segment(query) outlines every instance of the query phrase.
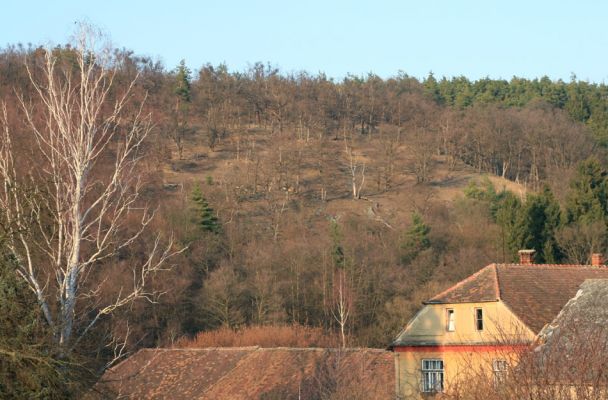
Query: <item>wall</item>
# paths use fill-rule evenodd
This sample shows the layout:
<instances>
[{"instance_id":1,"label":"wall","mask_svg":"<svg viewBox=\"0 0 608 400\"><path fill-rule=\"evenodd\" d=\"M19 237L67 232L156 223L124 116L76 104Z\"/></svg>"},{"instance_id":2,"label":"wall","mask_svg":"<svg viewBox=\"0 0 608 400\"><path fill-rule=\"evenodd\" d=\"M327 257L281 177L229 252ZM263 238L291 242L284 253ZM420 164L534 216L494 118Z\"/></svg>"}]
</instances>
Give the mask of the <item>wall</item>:
<instances>
[{"instance_id":1,"label":"wall","mask_svg":"<svg viewBox=\"0 0 608 400\"><path fill-rule=\"evenodd\" d=\"M403 345L395 347L396 388L399 398L408 399L425 398L420 394L421 364L423 359L442 359L444 363L444 385L446 390L463 381L463 377L472 372L476 373L483 372L492 373L492 360L503 359L511 363L515 362L519 350L535 338L533 334L501 301L494 302L441 305L437 304L427 305L413 318L396 340ZM475 321L475 308L482 308L484 315L484 331L477 331ZM455 310L455 331L447 332L447 308Z\"/></svg>"}]
</instances>

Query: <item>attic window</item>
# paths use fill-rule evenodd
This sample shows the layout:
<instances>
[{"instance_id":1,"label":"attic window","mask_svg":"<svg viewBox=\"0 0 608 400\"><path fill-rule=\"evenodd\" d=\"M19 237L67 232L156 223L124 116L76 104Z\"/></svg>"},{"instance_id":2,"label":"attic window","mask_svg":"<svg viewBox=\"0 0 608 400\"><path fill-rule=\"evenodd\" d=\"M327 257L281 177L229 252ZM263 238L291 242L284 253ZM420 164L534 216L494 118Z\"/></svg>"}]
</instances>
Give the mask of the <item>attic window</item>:
<instances>
[{"instance_id":1,"label":"attic window","mask_svg":"<svg viewBox=\"0 0 608 400\"><path fill-rule=\"evenodd\" d=\"M451 332L455 331L455 313L454 309L447 309L446 312L446 331Z\"/></svg>"},{"instance_id":2,"label":"attic window","mask_svg":"<svg viewBox=\"0 0 608 400\"><path fill-rule=\"evenodd\" d=\"M475 326L477 331L483 331L484 329L483 310L480 308L475 308Z\"/></svg>"}]
</instances>

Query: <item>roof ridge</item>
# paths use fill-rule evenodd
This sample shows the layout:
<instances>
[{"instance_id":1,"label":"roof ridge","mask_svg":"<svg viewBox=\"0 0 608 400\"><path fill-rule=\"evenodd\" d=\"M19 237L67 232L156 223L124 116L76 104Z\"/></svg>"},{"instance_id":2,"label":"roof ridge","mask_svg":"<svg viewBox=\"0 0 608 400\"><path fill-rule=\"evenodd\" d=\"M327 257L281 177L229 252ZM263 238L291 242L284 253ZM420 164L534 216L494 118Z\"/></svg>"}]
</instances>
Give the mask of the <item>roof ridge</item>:
<instances>
[{"instance_id":1,"label":"roof ridge","mask_svg":"<svg viewBox=\"0 0 608 400\"><path fill-rule=\"evenodd\" d=\"M250 350L254 351L262 347L258 345L254 345L252 346L224 346L202 347L178 347L172 348L174 347L166 348L148 348L144 350L159 351L208 351L219 350L226 351L224 350L237 351Z\"/></svg>"},{"instance_id":2,"label":"roof ridge","mask_svg":"<svg viewBox=\"0 0 608 400\"><path fill-rule=\"evenodd\" d=\"M561 268L559 267L568 268L576 268L593 269L597 269L601 270L604 269L608 269L608 265L602 265L578 264L530 264L508 263L496 263L495 265L498 267L517 267L522 268L520 267L541 268Z\"/></svg>"},{"instance_id":3,"label":"roof ridge","mask_svg":"<svg viewBox=\"0 0 608 400\"><path fill-rule=\"evenodd\" d=\"M489 268L495 268L496 264L492 263L482 268L473 274L462 280L453 285L440 293L434 296L429 300L422 304L427 304L431 302L435 299L443 296L454 290L459 287L473 280L484 271Z\"/></svg>"},{"instance_id":4,"label":"roof ridge","mask_svg":"<svg viewBox=\"0 0 608 400\"><path fill-rule=\"evenodd\" d=\"M386 351L382 348L360 347L350 347L346 348L336 347L298 347L286 346L264 347L257 345L253 346L231 347L223 347L219 346L215 347L187 348L146 348L138 350L135 354L139 352L150 352L155 353L173 351L213 351L217 350L222 351L241 351L246 350L257 351L255 350L264 351L282 350L289 351L327 351L325 350L333 351L356 352L360 351L381 352Z\"/></svg>"}]
</instances>

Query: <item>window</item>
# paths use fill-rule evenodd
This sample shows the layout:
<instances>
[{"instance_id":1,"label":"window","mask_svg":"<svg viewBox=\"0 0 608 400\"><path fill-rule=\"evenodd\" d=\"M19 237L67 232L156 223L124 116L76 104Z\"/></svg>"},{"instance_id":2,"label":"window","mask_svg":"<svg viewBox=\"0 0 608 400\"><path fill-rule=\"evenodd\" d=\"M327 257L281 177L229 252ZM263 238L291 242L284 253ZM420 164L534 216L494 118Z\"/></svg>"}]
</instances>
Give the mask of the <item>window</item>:
<instances>
[{"instance_id":1,"label":"window","mask_svg":"<svg viewBox=\"0 0 608 400\"><path fill-rule=\"evenodd\" d=\"M494 383L497 387L504 382L507 376L508 369L508 365L506 360L500 359L495 359L492 364L494 379Z\"/></svg>"},{"instance_id":2,"label":"window","mask_svg":"<svg viewBox=\"0 0 608 400\"><path fill-rule=\"evenodd\" d=\"M446 312L446 327L447 331L451 332L455 331L455 311L452 309L447 309Z\"/></svg>"},{"instance_id":3,"label":"window","mask_svg":"<svg viewBox=\"0 0 608 400\"><path fill-rule=\"evenodd\" d=\"M422 361L422 374L421 391L426 393L433 392L442 392L444 384L444 367L443 360L435 359L427 359Z\"/></svg>"},{"instance_id":4,"label":"window","mask_svg":"<svg viewBox=\"0 0 608 400\"><path fill-rule=\"evenodd\" d=\"M476 330L479 331L483 331L484 329L483 310L480 308L476 308L475 311L475 322Z\"/></svg>"}]
</instances>

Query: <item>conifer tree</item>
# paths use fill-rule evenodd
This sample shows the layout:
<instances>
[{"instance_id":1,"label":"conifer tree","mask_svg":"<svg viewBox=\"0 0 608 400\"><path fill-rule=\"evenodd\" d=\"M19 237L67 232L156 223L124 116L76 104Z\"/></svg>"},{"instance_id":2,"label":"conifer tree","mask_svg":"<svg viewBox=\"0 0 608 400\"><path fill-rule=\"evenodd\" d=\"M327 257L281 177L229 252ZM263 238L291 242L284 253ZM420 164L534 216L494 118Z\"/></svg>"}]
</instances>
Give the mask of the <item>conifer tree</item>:
<instances>
[{"instance_id":1,"label":"conifer tree","mask_svg":"<svg viewBox=\"0 0 608 400\"><path fill-rule=\"evenodd\" d=\"M180 100L187 103L191 102L191 88L190 79L191 81L190 71L185 64L185 60L182 59L179 65L176 69L176 79L175 77L176 84L174 92Z\"/></svg>"},{"instance_id":2,"label":"conifer tree","mask_svg":"<svg viewBox=\"0 0 608 400\"><path fill-rule=\"evenodd\" d=\"M556 239L556 235L562 224L560 206L549 188L545 187L541 193L533 195L529 195L523 203L509 191L504 193L496 211L496 221L500 228L500 243L505 261L515 261L517 257L517 251L521 249L536 249L536 262L558 262L562 255Z\"/></svg>"},{"instance_id":3,"label":"conifer tree","mask_svg":"<svg viewBox=\"0 0 608 400\"><path fill-rule=\"evenodd\" d=\"M186 67L184 59L175 70L175 81L173 89L175 96L175 107L172 113L170 126L168 128L169 135L175 143L178 153L179 159L183 159L184 142L185 136L192 131L188 124L189 119L190 107L192 101L190 80L190 70Z\"/></svg>"},{"instance_id":4,"label":"conifer tree","mask_svg":"<svg viewBox=\"0 0 608 400\"><path fill-rule=\"evenodd\" d=\"M193 190L191 199L194 204L194 221L197 226L204 231L216 234L220 233L221 227L213 209L203 195L200 185L196 184Z\"/></svg>"},{"instance_id":5,"label":"conifer tree","mask_svg":"<svg viewBox=\"0 0 608 400\"><path fill-rule=\"evenodd\" d=\"M342 244L342 234L336 220L332 219L330 223L330 236L332 240L332 259L335 267L342 269L345 267L345 259L344 250Z\"/></svg>"},{"instance_id":6,"label":"conifer tree","mask_svg":"<svg viewBox=\"0 0 608 400\"><path fill-rule=\"evenodd\" d=\"M403 264L407 264L410 262L422 251L429 248L431 244L429 237L430 229L424 222L420 214L415 211L412 215L412 224L408 230L405 233L401 247L402 251L403 251L401 259Z\"/></svg>"},{"instance_id":7,"label":"conifer tree","mask_svg":"<svg viewBox=\"0 0 608 400\"><path fill-rule=\"evenodd\" d=\"M513 236L518 249L532 249L536 250L536 261L541 263L544 262L557 262L560 258L560 252L555 237L556 234L561 225L561 212L559 204L548 187L545 187L543 191L539 194L529 196L517 216L514 228Z\"/></svg>"},{"instance_id":8,"label":"conifer tree","mask_svg":"<svg viewBox=\"0 0 608 400\"><path fill-rule=\"evenodd\" d=\"M505 191L501 200L497 206L496 215L496 221L500 228L500 246L502 250L503 261L510 261L515 258L518 250L519 244L515 233L517 229L515 229L520 211L523 203L511 192Z\"/></svg>"},{"instance_id":9,"label":"conifer tree","mask_svg":"<svg viewBox=\"0 0 608 400\"><path fill-rule=\"evenodd\" d=\"M580 163L577 169L577 173L570 185L570 190L566 205L566 223L570 224L574 222L579 222L584 224L588 224L599 221L606 222L608 211L608 191L607 174L598 161L594 159L590 159Z\"/></svg>"}]
</instances>

